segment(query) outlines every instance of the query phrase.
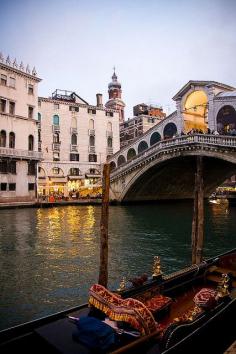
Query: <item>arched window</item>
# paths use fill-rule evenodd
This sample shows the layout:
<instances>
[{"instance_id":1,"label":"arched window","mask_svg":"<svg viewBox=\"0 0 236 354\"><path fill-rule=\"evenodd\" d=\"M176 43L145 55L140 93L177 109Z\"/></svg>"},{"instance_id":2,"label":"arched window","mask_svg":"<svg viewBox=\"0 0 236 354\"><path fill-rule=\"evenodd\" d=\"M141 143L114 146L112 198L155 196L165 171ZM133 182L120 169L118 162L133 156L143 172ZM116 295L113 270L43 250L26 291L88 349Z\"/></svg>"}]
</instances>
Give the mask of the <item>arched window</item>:
<instances>
[{"instance_id":1,"label":"arched window","mask_svg":"<svg viewBox=\"0 0 236 354\"><path fill-rule=\"evenodd\" d=\"M38 121L41 122L41 113L38 113Z\"/></svg>"},{"instance_id":2,"label":"arched window","mask_svg":"<svg viewBox=\"0 0 236 354\"><path fill-rule=\"evenodd\" d=\"M125 162L125 157L122 155L121 154L118 158L118 162L117 160L118 166L119 166L123 165L126 161Z\"/></svg>"},{"instance_id":3,"label":"arched window","mask_svg":"<svg viewBox=\"0 0 236 354\"><path fill-rule=\"evenodd\" d=\"M109 122L107 124L107 130L108 132L112 132L112 124L113 123Z\"/></svg>"},{"instance_id":4,"label":"arched window","mask_svg":"<svg viewBox=\"0 0 236 354\"><path fill-rule=\"evenodd\" d=\"M34 149L34 137L31 135L29 135L28 140L28 149L29 151L33 151Z\"/></svg>"},{"instance_id":5,"label":"arched window","mask_svg":"<svg viewBox=\"0 0 236 354\"><path fill-rule=\"evenodd\" d=\"M113 140L112 137L108 137L107 140L107 146L111 148L112 148L113 144Z\"/></svg>"},{"instance_id":6,"label":"arched window","mask_svg":"<svg viewBox=\"0 0 236 354\"><path fill-rule=\"evenodd\" d=\"M5 130L1 130L0 135L0 147L6 147L6 131Z\"/></svg>"},{"instance_id":7,"label":"arched window","mask_svg":"<svg viewBox=\"0 0 236 354\"><path fill-rule=\"evenodd\" d=\"M53 125L60 125L59 115L58 117L58 115L54 115L53 118Z\"/></svg>"},{"instance_id":8,"label":"arched window","mask_svg":"<svg viewBox=\"0 0 236 354\"><path fill-rule=\"evenodd\" d=\"M9 148L15 148L15 133L14 132L10 132L9 137Z\"/></svg>"},{"instance_id":9,"label":"arched window","mask_svg":"<svg viewBox=\"0 0 236 354\"><path fill-rule=\"evenodd\" d=\"M71 176L79 176L80 175L80 171L79 168L71 168L69 174Z\"/></svg>"},{"instance_id":10,"label":"arched window","mask_svg":"<svg viewBox=\"0 0 236 354\"><path fill-rule=\"evenodd\" d=\"M95 144L95 137L94 136L90 136L89 139L89 146L93 146L94 148Z\"/></svg>"},{"instance_id":11,"label":"arched window","mask_svg":"<svg viewBox=\"0 0 236 354\"><path fill-rule=\"evenodd\" d=\"M94 121L95 120L91 119L89 121L89 129L92 130L94 129Z\"/></svg>"},{"instance_id":12,"label":"arched window","mask_svg":"<svg viewBox=\"0 0 236 354\"><path fill-rule=\"evenodd\" d=\"M165 127L163 132L164 138L164 139L171 138L176 134L177 130L177 128L175 124L173 123L168 123Z\"/></svg>"},{"instance_id":13,"label":"arched window","mask_svg":"<svg viewBox=\"0 0 236 354\"><path fill-rule=\"evenodd\" d=\"M53 136L53 143L60 143L60 138L59 133L54 133Z\"/></svg>"},{"instance_id":14,"label":"arched window","mask_svg":"<svg viewBox=\"0 0 236 354\"><path fill-rule=\"evenodd\" d=\"M77 145L77 135L76 134L72 134L71 137L71 144L73 145Z\"/></svg>"},{"instance_id":15,"label":"arched window","mask_svg":"<svg viewBox=\"0 0 236 354\"><path fill-rule=\"evenodd\" d=\"M161 136L158 132L154 132L151 136L150 141L150 146L154 145L155 144L161 140Z\"/></svg>"},{"instance_id":16,"label":"arched window","mask_svg":"<svg viewBox=\"0 0 236 354\"><path fill-rule=\"evenodd\" d=\"M138 153L140 153L148 149L148 145L146 141L141 141L138 146Z\"/></svg>"},{"instance_id":17,"label":"arched window","mask_svg":"<svg viewBox=\"0 0 236 354\"><path fill-rule=\"evenodd\" d=\"M229 105L224 105L219 111L217 115L217 128L218 132L223 134L227 133L230 134L235 135L236 127L236 113L235 109L231 106Z\"/></svg>"},{"instance_id":18,"label":"arched window","mask_svg":"<svg viewBox=\"0 0 236 354\"><path fill-rule=\"evenodd\" d=\"M128 151L127 155L127 159L128 161L132 159L132 158L136 156L136 152L134 148L130 148Z\"/></svg>"}]
</instances>

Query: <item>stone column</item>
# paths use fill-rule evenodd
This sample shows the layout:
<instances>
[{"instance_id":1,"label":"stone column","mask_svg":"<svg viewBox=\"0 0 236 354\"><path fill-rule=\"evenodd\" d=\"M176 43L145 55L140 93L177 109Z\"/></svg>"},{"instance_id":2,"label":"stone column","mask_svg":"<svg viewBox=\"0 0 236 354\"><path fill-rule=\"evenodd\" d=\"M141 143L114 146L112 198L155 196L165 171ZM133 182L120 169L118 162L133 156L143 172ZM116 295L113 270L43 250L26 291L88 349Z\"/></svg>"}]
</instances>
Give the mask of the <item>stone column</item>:
<instances>
[{"instance_id":1,"label":"stone column","mask_svg":"<svg viewBox=\"0 0 236 354\"><path fill-rule=\"evenodd\" d=\"M216 118L214 112L214 93L212 88L211 87L208 91L208 100L209 98L208 105L208 126L211 131L217 129Z\"/></svg>"}]
</instances>

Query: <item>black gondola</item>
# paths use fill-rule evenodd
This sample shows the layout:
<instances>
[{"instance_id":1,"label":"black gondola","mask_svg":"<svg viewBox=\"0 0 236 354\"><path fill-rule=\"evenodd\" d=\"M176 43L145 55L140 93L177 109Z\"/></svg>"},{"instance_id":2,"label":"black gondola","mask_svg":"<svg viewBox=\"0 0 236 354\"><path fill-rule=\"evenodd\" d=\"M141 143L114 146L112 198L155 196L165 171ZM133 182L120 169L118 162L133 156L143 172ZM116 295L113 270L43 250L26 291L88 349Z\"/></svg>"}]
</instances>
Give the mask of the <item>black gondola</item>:
<instances>
[{"instance_id":1,"label":"black gondola","mask_svg":"<svg viewBox=\"0 0 236 354\"><path fill-rule=\"evenodd\" d=\"M113 297L119 301L118 307L109 300L109 296L103 297L102 293L90 292L89 303L43 318L1 331L0 336L0 347L1 353L5 353L19 351L24 353L29 352L70 353L94 353L87 346L74 337L76 326L68 316L79 318L88 316L98 318L102 322L108 313L118 326L117 342L102 353L164 353L210 353L221 354L236 338L236 332L233 324L236 313L236 248L228 252L168 275L161 275L146 280L142 285L130 287L119 292L119 297L116 291L112 293L105 289ZM126 317L126 309L131 310L127 304L133 301L143 305L155 320L156 328L147 327L143 329L141 324L130 329L132 318L138 323L140 313L136 316L137 311L133 313L128 311L131 317ZM135 330L140 332L140 337L134 337L119 329L128 326L127 332ZM93 291L97 288L94 284Z\"/></svg>"}]
</instances>

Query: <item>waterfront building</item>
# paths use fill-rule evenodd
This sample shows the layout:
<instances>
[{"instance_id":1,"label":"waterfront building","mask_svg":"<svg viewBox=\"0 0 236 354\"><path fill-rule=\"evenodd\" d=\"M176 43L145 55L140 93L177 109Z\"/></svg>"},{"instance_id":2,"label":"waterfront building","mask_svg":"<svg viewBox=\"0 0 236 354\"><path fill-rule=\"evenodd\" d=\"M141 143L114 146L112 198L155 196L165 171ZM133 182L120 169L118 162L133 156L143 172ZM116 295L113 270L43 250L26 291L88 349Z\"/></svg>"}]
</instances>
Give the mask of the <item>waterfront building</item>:
<instances>
[{"instance_id":1,"label":"waterfront building","mask_svg":"<svg viewBox=\"0 0 236 354\"><path fill-rule=\"evenodd\" d=\"M108 90L109 100L106 102L105 107L112 109L118 110L119 113L120 123L123 123L125 119L124 108L125 108L125 104L122 99L122 95L121 84L117 79L118 79L116 73L115 74L115 69L114 67L114 72L112 76L112 83L111 81L108 85Z\"/></svg>"},{"instance_id":2,"label":"waterfront building","mask_svg":"<svg viewBox=\"0 0 236 354\"><path fill-rule=\"evenodd\" d=\"M148 130L161 121L167 115L163 111L162 107L158 107L153 105L147 105L143 103L135 106L133 108L134 117L127 120L120 124L120 142L121 148L131 143L137 138L141 136Z\"/></svg>"},{"instance_id":3,"label":"waterfront building","mask_svg":"<svg viewBox=\"0 0 236 354\"><path fill-rule=\"evenodd\" d=\"M40 163L38 181L39 179L39 195L45 196L52 195L59 197L80 197L89 195L94 196L101 192L101 164L105 162L107 158L120 149L119 134L119 111L107 108L103 106L101 93L96 95L97 99L96 105L91 105L77 94L74 92L57 90L52 94L51 98L39 97L38 108L39 131L40 141L40 148L43 154L43 161Z\"/></svg>"},{"instance_id":4,"label":"waterfront building","mask_svg":"<svg viewBox=\"0 0 236 354\"><path fill-rule=\"evenodd\" d=\"M37 165L41 158L41 154L38 150L38 130L37 126L38 100L38 84L41 80L37 75L35 68L31 71L27 64L26 69L21 61L21 65L17 65L16 58L12 63L9 56L5 59L0 52L0 203L34 201L37 193Z\"/></svg>"}]
</instances>

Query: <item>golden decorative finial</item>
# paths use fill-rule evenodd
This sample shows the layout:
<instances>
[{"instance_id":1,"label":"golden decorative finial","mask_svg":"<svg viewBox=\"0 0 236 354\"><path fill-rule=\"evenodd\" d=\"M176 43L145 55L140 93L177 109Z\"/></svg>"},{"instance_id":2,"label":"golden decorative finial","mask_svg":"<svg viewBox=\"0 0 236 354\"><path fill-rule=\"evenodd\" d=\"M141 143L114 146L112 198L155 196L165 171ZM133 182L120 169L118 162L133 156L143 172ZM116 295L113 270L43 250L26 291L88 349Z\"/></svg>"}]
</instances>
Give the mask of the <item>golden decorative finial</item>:
<instances>
[{"instance_id":1,"label":"golden decorative finial","mask_svg":"<svg viewBox=\"0 0 236 354\"><path fill-rule=\"evenodd\" d=\"M229 278L228 274L222 274L222 278L217 288L217 297L220 298L224 297L228 295L229 295L229 289L228 291L229 286L229 282L230 278Z\"/></svg>"},{"instance_id":2,"label":"golden decorative finial","mask_svg":"<svg viewBox=\"0 0 236 354\"><path fill-rule=\"evenodd\" d=\"M162 274L160 262L160 257L158 256L154 256L153 272L152 277L157 277L161 275Z\"/></svg>"},{"instance_id":3,"label":"golden decorative finial","mask_svg":"<svg viewBox=\"0 0 236 354\"><path fill-rule=\"evenodd\" d=\"M121 291L123 291L126 287L126 281L127 283L126 278L127 277L123 277L121 281L118 289L116 290Z\"/></svg>"}]
</instances>

